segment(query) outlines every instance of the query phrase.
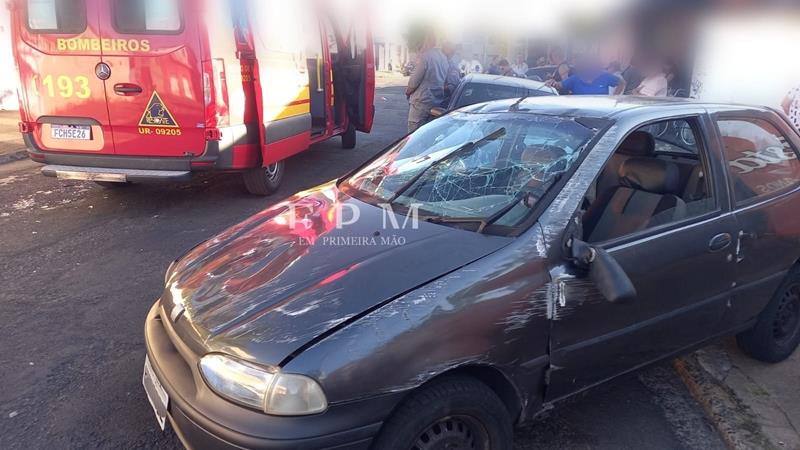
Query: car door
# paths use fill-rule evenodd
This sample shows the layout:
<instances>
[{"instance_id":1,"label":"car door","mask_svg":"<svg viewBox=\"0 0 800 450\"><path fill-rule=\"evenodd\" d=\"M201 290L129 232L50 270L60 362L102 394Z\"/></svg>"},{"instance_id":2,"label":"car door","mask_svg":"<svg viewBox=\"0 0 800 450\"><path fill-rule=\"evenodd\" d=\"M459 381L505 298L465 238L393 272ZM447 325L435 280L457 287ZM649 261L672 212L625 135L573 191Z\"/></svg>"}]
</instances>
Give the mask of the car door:
<instances>
[{"instance_id":1,"label":"car door","mask_svg":"<svg viewBox=\"0 0 800 450\"><path fill-rule=\"evenodd\" d=\"M71 152L89 152L95 154L114 154L114 147L106 102L105 83L99 69L102 62L99 16L104 3L98 0L41 1L28 0L12 3L15 54L21 77L20 91L28 119L35 123L33 133L37 145L46 151ZM69 132L78 128L89 129L79 136Z\"/></svg>"},{"instance_id":2,"label":"car door","mask_svg":"<svg viewBox=\"0 0 800 450\"><path fill-rule=\"evenodd\" d=\"M375 110L374 103L376 83L374 42L372 34L367 22L359 17L347 22L341 21L336 23L339 35L344 37L345 47L341 49L340 60L346 83L346 90L345 94L348 116L351 124L359 131L369 134L373 125Z\"/></svg>"},{"instance_id":3,"label":"car door","mask_svg":"<svg viewBox=\"0 0 800 450\"><path fill-rule=\"evenodd\" d=\"M303 19L301 10L298 4L281 0L251 0L247 3L250 16L250 27L254 37L256 62L255 66L256 96L262 129L262 163L266 165L285 159L308 148L310 144L312 125L311 103L308 64L305 54L305 43L303 26L309 22Z\"/></svg>"},{"instance_id":4,"label":"car door","mask_svg":"<svg viewBox=\"0 0 800 450\"><path fill-rule=\"evenodd\" d=\"M737 251L737 285L729 320L732 327L742 325L755 318L764 308L783 280L787 270L795 264L800 256L800 204L800 162L797 151L798 143L796 132L775 114L742 112L719 114L714 117L719 135L719 141L727 163L732 201L739 227Z\"/></svg>"},{"instance_id":5,"label":"car door","mask_svg":"<svg viewBox=\"0 0 800 450\"><path fill-rule=\"evenodd\" d=\"M607 173L621 174L619 183L606 192L598 192L583 216L584 240L604 249L620 264L635 286L639 297L629 304L612 304L605 300L586 275L568 266L566 272L554 277L559 293L551 333L551 373L546 398L553 401L683 350L715 335L725 328L722 322L734 279L735 219L726 208L727 198L719 155L707 143L707 131L710 125L706 115L696 115L640 127L623 140L601 177ZM670 175L663 178L674 180L677 166L681 181L662 182L663 187L650 186L640 179L641 186L635 184L638 177L656 177L649 171L659 168ZM673 138L688 123L694 134L693 145L678 146L679 140ZM644 212L650 200L668 206L663 212ZM639 214L653 217L631 231L625 221L640 221ZM589 223L594 206L600 207L603 214L596 224ZM627 203L623 210L615 210L620 194ZM614 165L617 158L625 159L618 168ZM668 136L656 130L673 130ZM637 192L643 186L652 191ZM603 222L610 217L611 225ZM652 192L671 192L663 195Z\"/></svg>"},{"instance_id":6,"label":"car door","mask_svg":"<svg viewBox=\"0 0 800 450\"><path fill-rule=\"evenodd\" d=\"M189 7L181 0L112 0L104 3L100 18L102 39L103 61L110 66L110 77L106 82L106 95L117 155L132 156L157 156L178 157L203 155L205 148L205 100L200 32L198 27L197 8Z\"/></svg>"}]
</instances>

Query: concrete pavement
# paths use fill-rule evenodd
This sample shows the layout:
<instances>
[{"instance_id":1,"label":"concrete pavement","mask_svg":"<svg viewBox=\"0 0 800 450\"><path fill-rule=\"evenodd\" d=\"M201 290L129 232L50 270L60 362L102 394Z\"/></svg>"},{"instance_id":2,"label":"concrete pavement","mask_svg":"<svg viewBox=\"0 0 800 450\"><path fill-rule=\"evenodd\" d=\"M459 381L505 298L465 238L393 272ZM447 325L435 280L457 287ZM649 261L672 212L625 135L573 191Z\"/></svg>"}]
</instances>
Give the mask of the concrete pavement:
<instances>
[{"instance_id":1,"label":"concrete pavement","mask_svg":"<svg viewBox=\"0 0 800 450\"><path fill-rule=\"evenodd\" d=\"M20 119L18 111L0 111L0 164L11 162L27 158L25 147L18 129L18 124Z\"/></svg>"},{"instance_id":2,"label":"concrete pavement","mask_svg":"<svg viewBox=\"0 0 800 450\"><path fill-rule=\"evenodd\" d=\"M681 360L677 364L678 370L694 395L707 411L730 448L742 450L756 448L800 450L800 350L787 361L779 364L765 364L750 358L739 350L733 338L724 342L711 346Z\"/></svg>"},{"instance_id":3,"label":"concrete pavement","mask_svg":"<svg viewBox=\"0 0 800 450\"><path fill-rule=\"evenodd\" d=\"M140 384L144 357L142 327L147 311L163 288L163 274L169 262L198 243L293 193L333 179L366 160L405 133L407 108L400 79L382 80L376 98L376 128L372 135L360 135L357 150L340 150L338 140L328 141L290 160L284 185L276 195L265 200L245 194L238 175L208 174L187 184L142 185L121 191L107 191L91 183L65 182L40 176L37 165L26 160L0 166L0 318L0 381L0 448L179 448L173 432L161 433ZM546 414L542 420L515 435L517 449L723 449L724 443L668 363L609 384Z\"/></svg>"}]
</instances>

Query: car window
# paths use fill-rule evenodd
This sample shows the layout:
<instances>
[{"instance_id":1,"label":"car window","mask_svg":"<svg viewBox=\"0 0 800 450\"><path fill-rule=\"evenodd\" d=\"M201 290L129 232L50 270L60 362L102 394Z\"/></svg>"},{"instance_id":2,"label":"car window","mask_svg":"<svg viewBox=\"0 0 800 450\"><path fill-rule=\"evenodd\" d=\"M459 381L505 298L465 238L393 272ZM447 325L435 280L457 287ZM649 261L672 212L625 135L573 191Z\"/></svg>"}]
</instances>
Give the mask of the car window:
<instances>
[{"instance_id":1,"label":"car window","mask_svg":"<svg viewBox=\"0 0 800 450\"><path fill-rule=\"evenodd\" d=\"M516 87L481 83L468 83L464 88L456 103L455 108L459 108L470 105L494 100L505 99L520 97L522 94L520 89Z\"/></svg>"},{"instance_id":2,"label":"car window","mask_svg":"<svg viewBox=\"0 0 800 450\"><path fill-rule=\"evenodd\" d=\"M455 112L429 123L394 146L340 185L348 193L374 204L389 204L402 210L417 209L421 215L444 221L462 219L467 228L474 231L481 221L490 221L502 227L515 227L524 222L535 205L557 180L573 166L596 131L580 124L576 120L529 114L472 114Z\"/></svg>"},{"instance_id":3,"label":"car window","mask_svg":"<svg viewBox=\"0 0 800 450\"><path fill-rule=\"evenodd\" d=\"M37 33L70 34L78 34L84 32L87 27L87 19L86 6L84 0L28 0L26 3L27 15L27 24L29 29Z\"/></svg>"},{"instance_id":4,"label":"car window","mask_svg":"<svg viewBox=\"0 0 800 450\"><path fill-rule=\"evenodd\" d=\"M695 118L659 122L640 128L628 136L620 145L600 174L591 191L587 195L583 210L584 241L598 243L622 238L651 229L685 221L718 210L706 147L702 144L701 135Z\"/></svg>"},{"instance_id":5,"label":"car window","mask_svg":"<svg viewBox=\"0 0 800 450\"><path fill-rule=\"evenodd\" d=\"M554 94L545 91L533 89L526 89L525 91L527 96L530 97L551 96Z\"/></svg>"},{"instance_id":6,"label":"car window","mask_svg":"<svg viewBox=\"0 0 800 450\"><path fill-rule=\"evenodd\" d=\"M654 137L656 146L656 153L690 154L697 155L698 151L697 144L694 133L688 119L676 119L678 120L662 121L647 127L644 129Z\"/></svg>"},{"instance_id":7,"label":"car window","mask_svg":"<svg viewBox=\"0 0 800 450\"><path fill-rule=\"evenodd\" d=\"M177 33L183 28L182 5L182 0L113 0L114 27L119 33L134 34L157 34L161 33L170 34Z\"/></svg>"},{"instance_id":8,"label":"car window","mask_svg":"<svg viewBox=\"0 0 800 450\"><path fill-rule=\"evenodd\" d=\"M741 204L755 198L767 196L797 187L800 183L800 162L792 146L786 138L777 128L767 121L758 119L718 120L718 125L731 179L732 187L737 204Z\"/></svg>"}]
</instances>

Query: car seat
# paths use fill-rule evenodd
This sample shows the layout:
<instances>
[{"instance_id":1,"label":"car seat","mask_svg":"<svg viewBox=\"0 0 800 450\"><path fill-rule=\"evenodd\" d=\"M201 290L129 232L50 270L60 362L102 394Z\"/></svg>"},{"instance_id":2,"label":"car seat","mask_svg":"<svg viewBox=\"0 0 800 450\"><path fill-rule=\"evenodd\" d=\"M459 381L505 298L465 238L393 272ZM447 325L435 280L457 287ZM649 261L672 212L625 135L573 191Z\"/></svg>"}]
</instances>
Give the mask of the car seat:
<instances>
[{"instance_id":1,"label":"car seat","mask_svg":"<svg viewBox=\"0 0 800 450\"><path fill-rule=\"evenodd\" d=\"M683 195L679 170L676 164L661 159L636 157L625 160L619 168L619 185L599 195L597 199L587 211L584 217L585 236L589 242L601 242L642 230L660 223L668 223L686 216L686 202L679 196Z\"/></svg>"}]
</instances>

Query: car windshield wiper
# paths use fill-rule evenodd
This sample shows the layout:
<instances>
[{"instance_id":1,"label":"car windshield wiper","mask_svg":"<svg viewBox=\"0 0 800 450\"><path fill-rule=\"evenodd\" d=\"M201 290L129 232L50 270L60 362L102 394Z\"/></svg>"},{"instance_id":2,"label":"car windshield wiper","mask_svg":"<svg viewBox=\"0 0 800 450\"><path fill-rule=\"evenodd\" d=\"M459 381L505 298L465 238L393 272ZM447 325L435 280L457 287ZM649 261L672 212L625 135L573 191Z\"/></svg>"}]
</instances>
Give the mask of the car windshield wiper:
<instances>
[{"instance_id":1,"label":"car windshield wiper","mask_svg":"<svg viewBox=\"0 0 800 450\"><path fill-rule=\"evenodd\" d=\"M424 221L430 223L443 225L454 224L469 224L473 223L479 225L477 232L482 234L488 225L486 219L482 218L464 218L432 216L433 217L425 217L421 219Z\"/></svg>"},{"instance_id":2,"label":"car windshield wiper","mask_svg":"<svg viewBox=\"0 0 800 450\"><path fill-rule=\"evenodd\" d=\"M506 134L506 128L503 127L477 141L467 143L445 156L441 158L422 170L399 188L395 193L388 201L391 205L408 190L412 187L427 173L432 169L460 155L473 150L484 143L500 138Z\"/></svg>"}]
</instances>

